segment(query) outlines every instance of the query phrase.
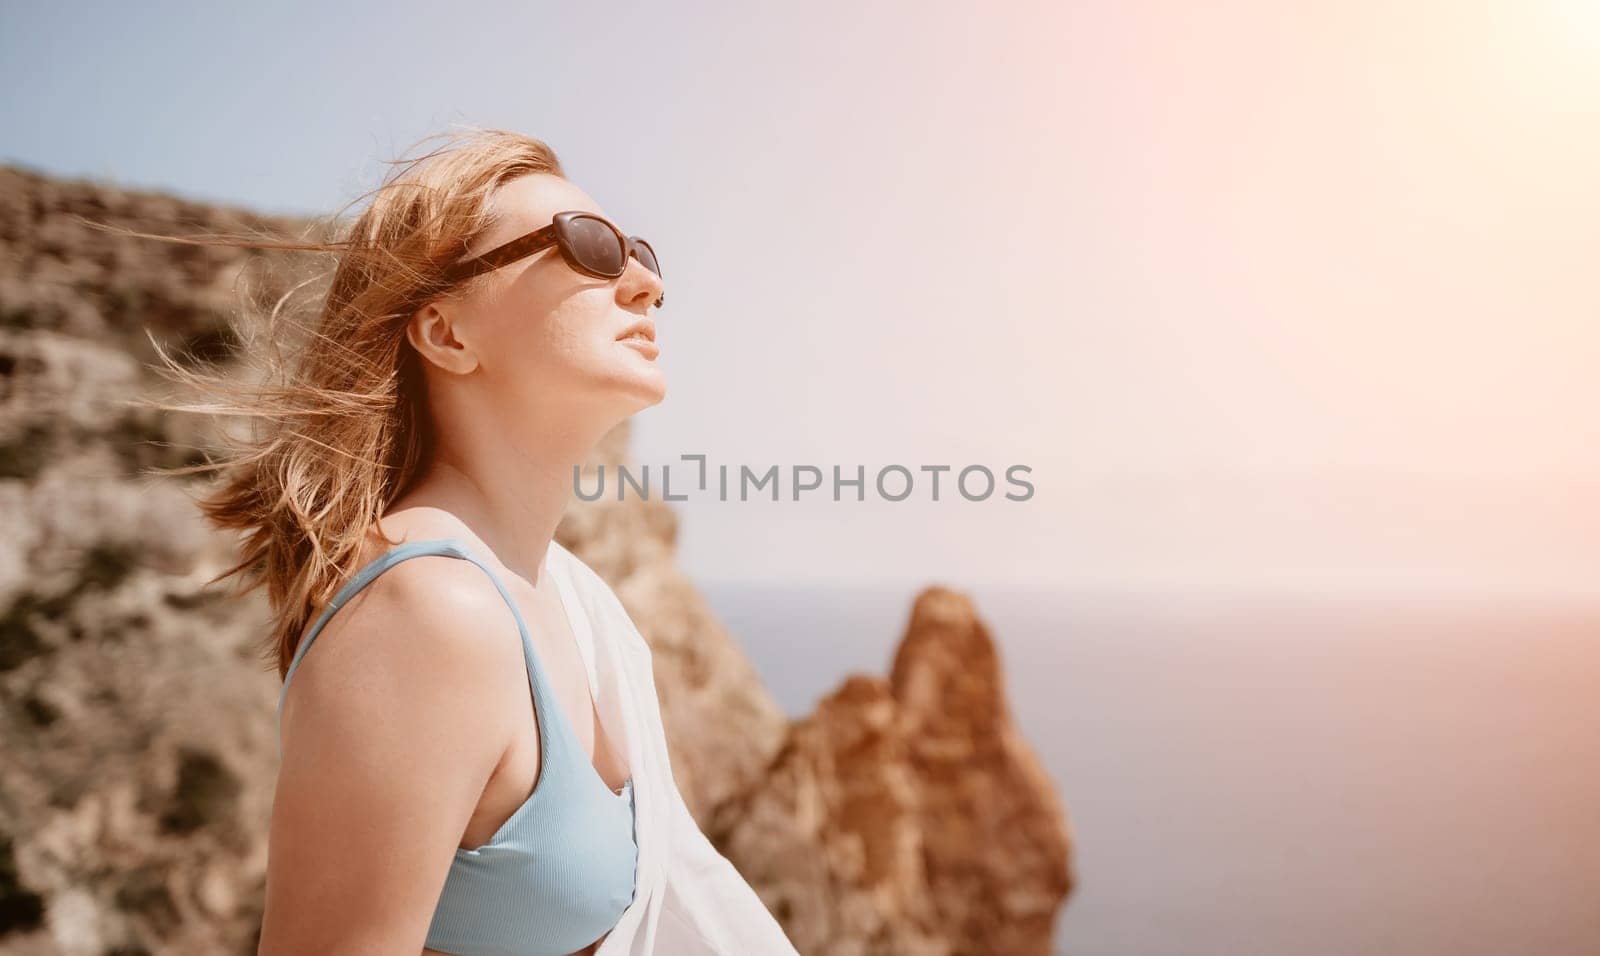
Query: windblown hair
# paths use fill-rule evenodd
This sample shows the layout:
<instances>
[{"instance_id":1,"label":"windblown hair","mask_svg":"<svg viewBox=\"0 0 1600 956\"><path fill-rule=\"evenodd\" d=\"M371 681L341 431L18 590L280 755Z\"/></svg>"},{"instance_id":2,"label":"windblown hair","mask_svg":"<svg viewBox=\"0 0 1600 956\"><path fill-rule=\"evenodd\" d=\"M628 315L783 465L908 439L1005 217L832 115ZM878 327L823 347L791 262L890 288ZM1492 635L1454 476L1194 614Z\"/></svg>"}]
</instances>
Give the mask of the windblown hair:
<instances>
[{"instance_id":1,"label":"windblown hair","mask_svg":"<svg viewBox=\"0 0 1600 956\"><path fill-rule=\"evenodd\" d=\"M249 425L248 434L223 434L221 455L207 453L206 463L164 470L165 475L215 470L221 477L196 501L206 519L219 529L239 532L239 561L213 578L212 583L237 575L240 593L264 586L272 611L272 628L258 647L264 665L275 663L281 680L315 608L325 605L354 571L363 545L373 534L393 544L376 526L387 507L410 487L429 463L434 438L418 357L404 334L408 319L427 302L464 291L476 278L452 287L440 278L443 267L465 255L470 243L495 222L494 194L508 179L539 172L565 176L554 151L541 140L502 130L471 127L444 135L445 143L419 156L386 161L394 166L381 185L321 223L327 239L286 240L263 237L133 235L180 242L331 254L333 263L262 310L243 309L234 331L247 374L236 363L208 368L179 364L156 345L165 378L213 397L213 402L150 403L170 411L239 416ZM320 289L303 308L291 306L295 293L309 286ZM370 197L370 202L346 228L340 214ZM258 326L243 320L254 311L266 313Z\"/></svg>"}]
</instances>

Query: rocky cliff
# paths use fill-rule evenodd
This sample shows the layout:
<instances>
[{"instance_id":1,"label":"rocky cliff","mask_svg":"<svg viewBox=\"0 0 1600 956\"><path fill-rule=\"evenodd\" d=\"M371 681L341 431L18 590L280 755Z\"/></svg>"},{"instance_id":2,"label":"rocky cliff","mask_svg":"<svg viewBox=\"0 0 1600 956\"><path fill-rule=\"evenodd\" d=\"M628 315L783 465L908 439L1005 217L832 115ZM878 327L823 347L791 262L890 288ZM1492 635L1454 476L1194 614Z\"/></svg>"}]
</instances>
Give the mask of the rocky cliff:
<instances>
[{"instance_id":1,"label":"rocky cliff","mask_svg":"<svg viewBox=\"0 0 1600 956\"><path fill-rule=\"evenodd\" d=\"M303 223L0 166L0 538L0 952L19 954L253 953L260 917L276 754L273 719L278 682L253 656L266 609L260 594L238 596L204 582L228 564L228 543L201 523L184 481L143 477L146 466L180 464L206 442L212 423L129 408L123 400L156 385L147 333L195 361L225 361L231 341L226 320L241 295L273 295L272 278L240 282L274 258L224 249L125 239L86 227L76 217L162 232L300 229ZM653 647L658 687L680 789L709 836L759 891L803 954L1020 954L1048 952L1052 923L1071 887L1068 826L1059 797L1009 717L994 640L962 594L936 587L918 597L888 678L852 674L805 719L790 723L674 559L675 514L659 501L573 503L558 538L609 581ZM622 460L627 434L621 429L598 448L594 464Z\"/></svg>"}]
</instances>

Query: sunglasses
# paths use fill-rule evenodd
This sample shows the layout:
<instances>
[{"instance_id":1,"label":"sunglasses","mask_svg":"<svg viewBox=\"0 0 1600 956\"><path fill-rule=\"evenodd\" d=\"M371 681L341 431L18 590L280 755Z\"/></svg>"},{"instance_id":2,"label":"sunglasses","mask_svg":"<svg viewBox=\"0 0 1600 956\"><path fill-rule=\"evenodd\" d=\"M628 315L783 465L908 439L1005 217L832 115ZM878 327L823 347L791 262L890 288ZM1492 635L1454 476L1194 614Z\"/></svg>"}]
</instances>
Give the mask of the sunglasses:
<instances>
[{"instance_id":1,"label":"sunglasses","mask_svg":"<svg viewBox=\"0 0 1600 956\"><path fill-rule=\"evenodd\" d=\"M555 244L568 265L578 272L599 278L616 279L625 272L629 257L633 257L659 277L662 271L650 243L636 236L626 236L613 224L599 215L583 211L566 211L555 214L551 223L472 258L453 263L444 270L443 278L451 284L492 270ZM662 294L653 304L659 309L665 300Z\"/></svg>"}]
</instances>

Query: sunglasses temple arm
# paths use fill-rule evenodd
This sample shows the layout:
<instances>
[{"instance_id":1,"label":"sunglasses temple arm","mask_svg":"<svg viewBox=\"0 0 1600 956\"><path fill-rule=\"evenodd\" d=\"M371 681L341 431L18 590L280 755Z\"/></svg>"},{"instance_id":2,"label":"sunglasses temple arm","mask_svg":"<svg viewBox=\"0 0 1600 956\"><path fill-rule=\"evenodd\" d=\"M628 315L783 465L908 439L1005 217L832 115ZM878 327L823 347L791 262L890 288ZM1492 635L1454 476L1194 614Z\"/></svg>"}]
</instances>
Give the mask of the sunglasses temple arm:
<instances>
[{"instance_id":1,"label":"sunglasses temple arm","mask_svg":"<svg viewBox=\"0 0 1600 956\"><path fill-rule=\"evenodd\" d=\"M450 281L459 281L499 267L532 254L557 242L554 226L546 226L507 242L476 257L451 264L446 273Z\"/></svg>"}]
</instances>

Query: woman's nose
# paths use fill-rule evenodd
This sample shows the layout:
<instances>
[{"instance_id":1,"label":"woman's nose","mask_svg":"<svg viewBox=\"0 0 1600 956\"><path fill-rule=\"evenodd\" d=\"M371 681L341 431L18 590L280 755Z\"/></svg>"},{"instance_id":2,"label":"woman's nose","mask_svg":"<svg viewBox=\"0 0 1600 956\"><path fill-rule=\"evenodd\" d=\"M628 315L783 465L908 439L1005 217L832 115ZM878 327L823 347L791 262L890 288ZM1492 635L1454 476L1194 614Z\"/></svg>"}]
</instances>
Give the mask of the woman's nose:
<instances>
[{"instance_id":1,"label":"woman's nose","mask_svg":"<svg viewBox=\"0 0 1600 956\"><path fill-rule=\"evenodd\" d=\"M619 281L618 290L619 301L625 306L653 302L658 309L664 300L664 288L662 278L647 267L635 257L630 257L627 269Z\"/></svg>"}]
</instances>

